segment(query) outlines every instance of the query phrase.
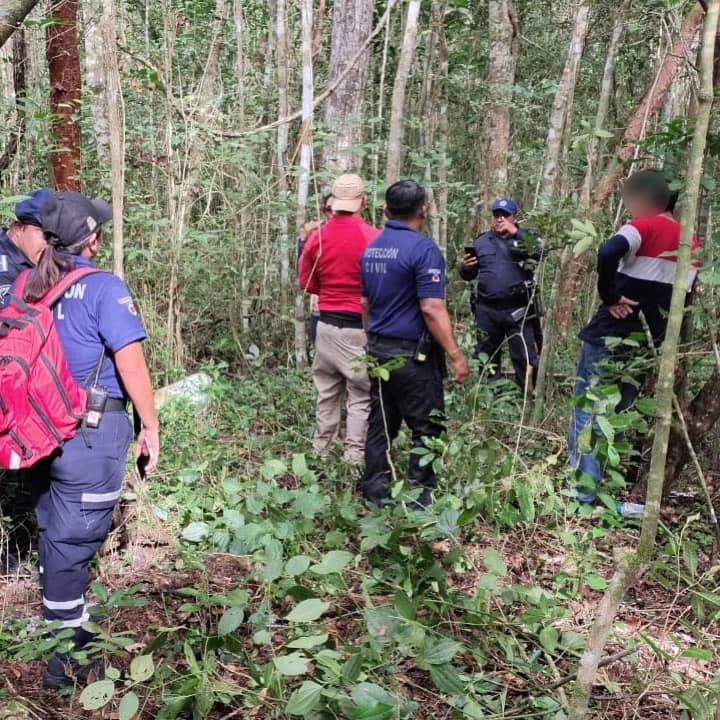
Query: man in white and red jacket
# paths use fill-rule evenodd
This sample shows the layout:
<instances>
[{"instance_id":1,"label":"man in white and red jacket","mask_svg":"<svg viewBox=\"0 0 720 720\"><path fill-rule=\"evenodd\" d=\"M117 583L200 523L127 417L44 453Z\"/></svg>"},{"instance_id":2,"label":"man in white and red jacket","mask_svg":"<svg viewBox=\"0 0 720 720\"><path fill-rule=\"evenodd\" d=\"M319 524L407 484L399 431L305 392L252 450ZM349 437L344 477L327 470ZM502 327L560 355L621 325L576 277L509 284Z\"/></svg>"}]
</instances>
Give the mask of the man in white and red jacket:
<instances>
[{"instance_id":1,"label":"man in white and red jacket","mask_svg":"<svg viewBox=\"0 0 720 720\"><path fill-rule=\"evenodd\" d=\"M594 316L578 335L583 342L578 364L575 398L569 436L569 462L577 470L578 498L583 503L595 502L597 486L602 479L602 467L594 452L580 452L578 445L581 433L593 420L595 409L592 403L582 397L592 384L617 384L621 395L616 411L627 409L635 399L640 382L627 382L612 373L607 361L624 362L631 347L646 345L647 334L640 313L644 315L654 344L659 345L664 339L676 267L676 255L680 238L680 226L671 214L674 199L662 173L655 170L642 170L630 176L623 187L623 201L632 219L599 248L597 266L599 295L602 303ZM695 260L687 278L687 287L690 292L696 278L699 261ZM693 238L693 253L700 247L697 238ZM610 338L614 349L607 347ZM593 428L595 436L601 434Z\"/></svg>"}]
</instances>

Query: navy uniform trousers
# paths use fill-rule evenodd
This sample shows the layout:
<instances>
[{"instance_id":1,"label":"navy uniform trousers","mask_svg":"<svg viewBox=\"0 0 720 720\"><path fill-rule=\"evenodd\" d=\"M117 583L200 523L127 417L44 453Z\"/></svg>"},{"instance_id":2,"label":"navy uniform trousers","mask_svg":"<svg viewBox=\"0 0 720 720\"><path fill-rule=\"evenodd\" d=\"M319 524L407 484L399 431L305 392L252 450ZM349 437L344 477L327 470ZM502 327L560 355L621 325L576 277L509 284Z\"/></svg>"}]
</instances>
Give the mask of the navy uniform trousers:
<instances>
[{"instance_id":1,"label":"navy uniform trousers","mask_svg":"<svg viewBox=\"0 0 720 720\"><path fill-rule=\"evenodd\" d=\"M110 532L113 510L120 496L132 430L126 411L111 411L104 414L99 428L86 428L67 441L52 459L33 469L34 482L38 496L36 507L39 535L40 570L43 590L43 617L48 621L60 621L60 627L77 628L89 619L85 597L89 564Z\"/></svg>"},{"instance_id":2,"label":"navy uniform trousers","mask_svg":"<svg viewBox=\"0 0 720 720\"><path fill-rule=\"evenodd\" d=\"M371 377L371 405L365 451L365 471L362 488L365 499L379 505L389 497L391 474L388 456L390 445L395 439L404 420L412 432L412 448L424 447L423 438L439 436L445 430L441 422L444 410L443 371L443 356L439 349L432 350L425 362L418 362L408 356L413 354L415 343L408 342L406 347L397 347L397 341L379 339L368 343L368 353L382 364L398 357L407 356L406 363L401 367L391 371L388 381ZM431 496L430 489L436 484L432 464L420 466L421 456L411 452L408 469L408 478L411 486L425 488L418 501L424 505L429 503Z\"/></svg>"}]
</instances>

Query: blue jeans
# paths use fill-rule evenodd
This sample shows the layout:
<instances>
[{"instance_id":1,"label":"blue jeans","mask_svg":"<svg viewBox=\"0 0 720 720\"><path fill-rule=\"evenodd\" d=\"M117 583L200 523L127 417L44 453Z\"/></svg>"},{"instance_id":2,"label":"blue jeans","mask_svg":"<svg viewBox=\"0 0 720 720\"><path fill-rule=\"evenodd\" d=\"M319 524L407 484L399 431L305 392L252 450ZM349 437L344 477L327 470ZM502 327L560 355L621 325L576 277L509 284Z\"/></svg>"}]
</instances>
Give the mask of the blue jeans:
<instances>
[{"instance_id":1,"label":"blue jeans","mask_svg":"<svg viewBox=\"0 0 720 720\"><path fill-rule=\"evenodd\" d=\"M613 381L604 365L612 356L608 348L583 341L578 363L577 378L574 390L575 399L581 397L596 379L598 384L618 384L622 398L615 409L616 412L628 409L632 404L639 390L635 385ZM600 463L594 453L581 453L578 449L578 440L583 429L593 422L593 412L586 410L574 405L572 411L568 442L568 460L570 465L578 471L578 475L586 474L598 486L602 477L602 469ZM585 503L593 503L597 496L595 491L588 492L584 488L577 496L579 501ZM600 430L594 425L594 434L601 436Z\"/></svg>"}]
</instances>

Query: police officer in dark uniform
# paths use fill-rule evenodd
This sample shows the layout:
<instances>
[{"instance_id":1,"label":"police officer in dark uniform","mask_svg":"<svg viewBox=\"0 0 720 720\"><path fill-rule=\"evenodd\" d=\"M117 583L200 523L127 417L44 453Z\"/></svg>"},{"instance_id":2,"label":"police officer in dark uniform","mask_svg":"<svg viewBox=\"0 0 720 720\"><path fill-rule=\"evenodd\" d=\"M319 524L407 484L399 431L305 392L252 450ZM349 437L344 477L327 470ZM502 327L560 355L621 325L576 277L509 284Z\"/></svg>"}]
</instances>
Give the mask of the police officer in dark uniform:
<instances>
[{"instance_id":1,"label":"police officer in dark uniform","mask_svg":"<svg viewBox=\"0 0 720 720\"><path fill-rule=\"evenodd\" d=\"M484 354L493 366L490 379L498 379L501 375L501 359L502 347L506 339L517 383L521 388L525 387L528 366L532 368L533 380L538 364L541 340L537 318L537 306L533 303L534 263L540 259L543 251L543 241L518 226L518 205L511 199L497 199L492 205L492 227L473 241L472 247L468 247L459 269L462 278L467 281L477 280L473 304L478 333L477 355Z\"/></svg>"},{"instance_id":2,"label":"police officer in dark uniform","mask_svg":"<svg viewBox=\"0 0 720 720\"><path fill-rule=\"evenodd\" d=\"M383 379L371 376L371 405L365 451L364 498L372 503L381 504L389 497L390 469L388 460L389 444L396 438L403 419L411 430L413 448L423 447L423 438L438 437L444 429L438 417L444 410L443 378L446 352L450 358L455 382L465 382L469 373L467 362L454 337L450 320L445 304L445 263L442 253L434 242L420 233L426 218L425 189L412 180L402 180L387 188L385 212L387 219L383 232L366 247L361 259L363 320L368 333L368 354L380 365L396 360L400 363ZM419 454L411 453L408 471L410 485L423 489L416 503L424 506L430 502L435 479L431 464L421 466Z\"/></svg>"},{"instance_id":3,"label":"police officer in dark uniform","mask_svg":"<svg viewBox=\"0 0 720 720\"><path fill-rule=\"evenodd\" d=\"M50 190L38 189L32 191L21 201L16 204L15 213L17 220L12 222L10 226L0 228L0 305L12 284L23 270L31 268L39 257L46 244L41 224L40 213L40 208L50 194Z\"/></svg>"}]
</instances>

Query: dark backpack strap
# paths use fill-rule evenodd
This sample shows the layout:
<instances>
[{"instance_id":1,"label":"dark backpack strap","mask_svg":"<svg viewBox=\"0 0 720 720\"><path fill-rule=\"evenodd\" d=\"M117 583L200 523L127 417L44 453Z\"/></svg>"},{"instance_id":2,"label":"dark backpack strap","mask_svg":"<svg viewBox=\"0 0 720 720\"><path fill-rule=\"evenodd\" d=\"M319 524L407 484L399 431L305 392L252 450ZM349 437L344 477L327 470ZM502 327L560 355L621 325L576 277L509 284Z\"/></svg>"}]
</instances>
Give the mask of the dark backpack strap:
<instances>
[{"instance_id":1,"label":"dark backpack strap","mask_svg":"<svg viewBox=\"0 0 720 720\"><path fill-rule=\"evenodd\" d=\"M52 308L62 297L70 287L84 277L95 273L106 272L99 268L93 267L81 267L73 270L62 277L58 282L53 285L39 301L39 302Z\"/></svg>"}]
</instances>

